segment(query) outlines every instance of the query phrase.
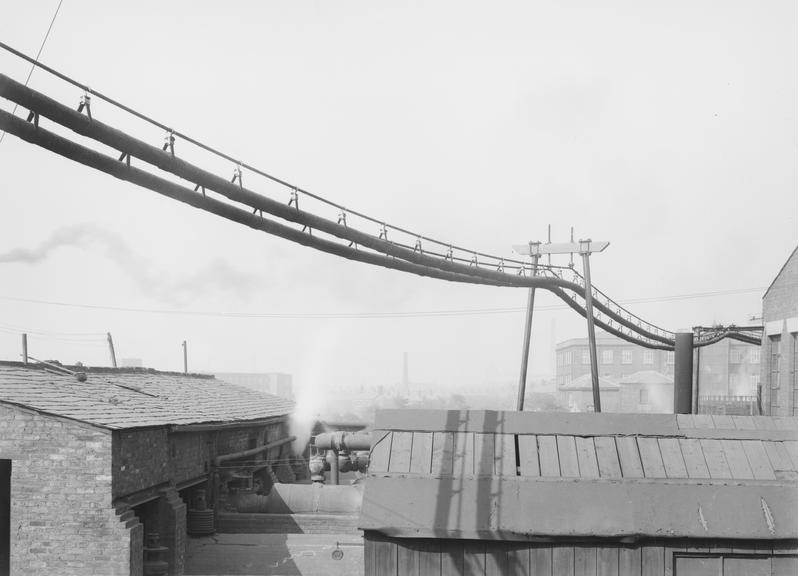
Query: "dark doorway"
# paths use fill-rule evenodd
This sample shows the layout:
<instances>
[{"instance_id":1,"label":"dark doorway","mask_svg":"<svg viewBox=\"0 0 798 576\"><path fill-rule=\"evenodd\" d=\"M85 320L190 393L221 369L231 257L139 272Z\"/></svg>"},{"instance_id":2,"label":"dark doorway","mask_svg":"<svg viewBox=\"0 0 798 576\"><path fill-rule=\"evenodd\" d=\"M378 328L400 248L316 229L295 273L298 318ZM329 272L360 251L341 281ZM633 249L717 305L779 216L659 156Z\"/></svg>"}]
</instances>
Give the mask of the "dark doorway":
<instances>
[{"instance_id":1,"label":"dark doorway","mask_svg":"<svg viewBox=\"0 0 798 576\"><path fill-rule=\"evenodd\" d=\"M10 507L11 495L10 491L11 485L11 460L4 460L0 459L0 576L9 576L10 572Z\"/></svg>"}]
</instances>

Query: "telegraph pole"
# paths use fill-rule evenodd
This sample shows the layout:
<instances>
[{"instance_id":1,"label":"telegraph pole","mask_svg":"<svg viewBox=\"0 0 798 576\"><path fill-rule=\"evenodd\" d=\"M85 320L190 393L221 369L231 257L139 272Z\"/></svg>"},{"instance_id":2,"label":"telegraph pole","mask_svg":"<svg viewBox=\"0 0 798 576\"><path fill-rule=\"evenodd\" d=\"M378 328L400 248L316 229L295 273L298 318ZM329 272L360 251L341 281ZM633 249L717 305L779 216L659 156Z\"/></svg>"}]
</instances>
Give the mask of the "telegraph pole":
<instances>
[{"instance_id":1,"label":"telegraph pole","mask_svg":"<svg viewBox=\"0 0 798 576\"><path fill-rule=\"evenodd\" d=\"M526 318L522 351L521 366L519 381L517 402L516 409L523 412L524 405L529 353L531 338L531 330L533 315L535 295L535 287L529 288L528 297ZM532 275L536 276L539 254L533 254L533 242L529 242L529 246L530 254L532 254Z\"/></svg>"},{"instance_id":2,"label":"telegraph pole","mask_svg":"<svg viewBox=\"0 0 798 576\"><path fill-rule=\"evenodd\" d=\"M117 362L116 358L114 345L111 333L109 331L107 334L107 338L112 365L115 368L117 368Z\"/></svg>"},{"instance_id":3,"label":"telegraph pole","mask_svg":"<svg viewBox=\"0 0 798 576\"><path fill-rule=\"evenodd\" d=\"M594 407L594 412L601 412L600 397L600 390L598 370L597 350L593 312L592 289L589 260L590 252L590 240L579 242L580 250L583 260L585 287L585 299L591 369L592 388Z\"/></svg>"},{"instance_id":4,"label":"telegraph pole","mask_svg":"<svg viewBox=\"0 0 798 576\"><path fill-rule=\"evenodd\" d=\"M182 343L183 351L184 369L184 373L187 374L188 373L187 354L187 343L185 339Z\"/></svg>"}]
</instances>

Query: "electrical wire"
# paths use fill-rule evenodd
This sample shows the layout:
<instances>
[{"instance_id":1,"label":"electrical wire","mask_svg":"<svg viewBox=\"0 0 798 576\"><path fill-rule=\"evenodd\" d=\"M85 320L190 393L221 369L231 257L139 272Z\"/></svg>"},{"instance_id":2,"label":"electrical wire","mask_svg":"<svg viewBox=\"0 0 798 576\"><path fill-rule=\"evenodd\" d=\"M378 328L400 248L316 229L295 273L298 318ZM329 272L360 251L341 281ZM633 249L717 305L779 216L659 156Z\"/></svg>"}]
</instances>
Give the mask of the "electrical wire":
<instances>
[{"instance_id":1,"label":"electrical wire","mask_svg":"<svg viewBox=\"0 0 798 576\"><path fill-rule=\"evenodd\" d=\"M391 312L387 311L369 312L327 313L224 312L220 311L186 310L85 304L26 298L4 295L0 295L0 300L82 309L105 310L109 311L171 315L202 316L241 319L375 319L472 316L522 313L526 309L522 307L496 308L453 309ZM766 288L757 287L731 290L723 290L622 300L623 304L641 304L664 303L711 297L738 295L759 292ZM567 309L568 305L535 306L535 311L551 311Z\"/></svg>"},{"instance_id":2,"label":"electrical wire","mask_svg":"<svg viewBox=\"0 0 798 576\"><path fill-rule=\"evenodd\" d=\"M103 139L130 141L140 158L143 149L145 161L184 178L189 178L203 184L203 200L205 185L234 201L248 204L261 212L260 222L244 217L245 212L217 201L199 202L183 193L184 189L143 171L127 168L134 176L124 175L95 152L65 140L58 143L56 136L45 131L36 136L17 131L17 135L40 146L47 139L50 149L78 161L171 197L230 219L308 246L351 259L447 280L501 286L516 286L541 287L552 291L582 315L586 315L586 309L576 302L576 297L583 297L584 279L574 270L574 283L562 280L562 274L545 265L538 266L545 273L533 278L519 278L527 266L525 262L494 256L445 243L383 222L379 239L347 227L345 220L342 226L309 213L299 214L298 199L294 213L274 201L244 189L239 178L239 188L231 187L229 183L184 162L180 164L182 172L171 163L163 161L163 155L152 154L153 147L95 122L91 131L86 130L85 118L65 108L57 122L92 138L123 150L123 158L131 150ZM600 326L614 333L613 320L620 325L618 335L631 341L639 337L673 346L673 334L654 326L625 310L598 289L593 289L594 295L605 298L594 303L598 311L595 319ZM242 166L292 190L292 200L302 193L341 210L345 219L346 208L310 193L202 144L100 94L51 69L0 42L0 46L90 93L191 143L238 164L238 175ZM304 230L315 227L350 242L348 250L332 242L313 237L304 237ZM388 241L388 228L416 237L419 250L410 250L408 245ZM262 211L305 225L299 237L296 230L262 218ZM35 91L26 93L13 86L17 83L5 78L4 96L13 99L8 90L19 98L37 98ZM433 252L425 255L420 245L421 239L448 247L446 255ZM481 269L476 256L499 261L496 271ZM473 256L474 269L461 263L468 260L453 257L454 248ZM364 254L351 249L355 242L388 256ZM518 280L506 273L505 266L507 262L518 264ZM353 211L347 211L375 223L381 221ZM608 325L601 317L602 312L608 316ZM61 106L51 100L47 107ZM573 296L563 293L563 289L573 291ZM199 174L201 179L189 177Z\"/></svg>"},{"instance_id":3,"label":"electrical wire","mask_svg":"<svg viewBox=\"0 0 798 576\"><path fill-rule=\"evenodd\" d=\"M61 7L63 0L59 0L57 7L54 13L44 37L25 81L24 85L27 86L34 70L37 66L40 57L52 29ZM4 130L0 137L0 144L4 139L6 132ZM16 113L18 106L19 105L15 103L12 114Z\"/></svg>"}]
</instances>

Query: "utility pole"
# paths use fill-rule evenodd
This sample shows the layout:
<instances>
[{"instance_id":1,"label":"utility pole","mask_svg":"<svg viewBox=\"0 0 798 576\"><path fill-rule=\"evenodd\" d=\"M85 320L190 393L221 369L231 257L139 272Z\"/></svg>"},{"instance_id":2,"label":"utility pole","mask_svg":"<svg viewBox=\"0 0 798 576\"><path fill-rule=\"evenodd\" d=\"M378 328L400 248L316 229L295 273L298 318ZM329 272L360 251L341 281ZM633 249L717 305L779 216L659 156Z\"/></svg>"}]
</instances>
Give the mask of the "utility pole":
<instances>
[{"instance_id":1,"label":"utility pole","mask_svg":"<svg viewBox=\"0 0 798 576\"><path fill-rule=\"evenodd\" d=\"M185 340L182 342L183 352L184 370L184 374L188 373L187 352L187 343Z\"/></svg>"},{"instance_id":2,"label":"utility pole","mask_svg":"<svg viewBox=\"0 0 798 576\"><path fill-rule=\"evenodd\" d=\"M112 365L115 368L117 368L117 362L116 358L114 345L111 333L109 331L107 334L107 338Z\"/></svg>"},{"instance_id":3,"label":"utility pole","mask_svg":"<svg viewBox=\"0 0 798 576\"><path fill-rule=\"evenodd\" d=\"M595 330L593 312L592 288L590 276L589 256L595 252L601 252L609 246L609 241L603 241L582 240L573 243L573 237L571 242L551 244L530 243L526 245L514 245L513 248L517 253L532 256L536 265L540 255L565 254L579 253L583 259L585 285L584 296L585 300L591 367L591 371L594 407L595 412L601 411ZM528 313L528 323L530 320L530 313ZM522 365L522 371L526 368ZM521 390L519 385L519 396Z\"/></svg>"},{"instance_id":4,"label":"utility pole","mask_svg":"<svg viewBox=\"0 0 798 576\"><path fill-rule=\"evenodd\" d=\"M600 393L600 387L598 371L597 349L593 313L592 289L589 260L590 252L590 240L585 241L580 241L580 253L583 259L583 263L585 284L585 299L591 369L592 390L594 407L594 412L601 412ZM586 249L582 246L587 245Z\"/></svg>"},{"instance_id":5,"label":"utility pole","mask_svg":"<svg viewBox=\"0 0 798 576\"><path fill-rule=\"evenodd\" d=\"M516 408L519 411L523 411L524 407L526 385L531 334L535 295L535 288L529 288L528 297L521 362L521 369L519 379L518 392ZM529 250L532 255L532 275L536 276L539 254L533 254L533 242L529 241Z\"/></svg>"},{"instance_id":6,"label":"utility pole","mask_svg":"<svg viewBox=\"0 0 798 576\"><path fill-rule=\"evenodd\" d=\"M27 334L23 332L22 337L22 354L23 362L26 366L28 363L28 353Z\"/></svg>"}]
</instances>

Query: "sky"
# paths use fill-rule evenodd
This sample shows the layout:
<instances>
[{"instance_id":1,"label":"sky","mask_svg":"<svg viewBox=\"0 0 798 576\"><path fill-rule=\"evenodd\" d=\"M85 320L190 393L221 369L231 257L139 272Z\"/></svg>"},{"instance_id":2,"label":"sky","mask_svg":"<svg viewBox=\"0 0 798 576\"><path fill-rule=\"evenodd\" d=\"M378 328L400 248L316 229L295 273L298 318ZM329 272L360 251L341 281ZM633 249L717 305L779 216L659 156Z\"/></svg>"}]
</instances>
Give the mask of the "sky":
<instances>
[{"instance_id":1,"label":"sky","mask_svg":"<svg viewBox=\"0 0 798 576\"><path fill-rule=\"evenodd\" d=\"M700 325L756 322L764 292L798 242L798 4L772 1L765 10L755 2L306 2L121 2L64 0L42 53L41 62L183 133L329 200L398 226L483 252L514 258L511 246L537 240L568 241L573 226L576 239L610 240L610 247L590 260L594 284L644 319L674 331ZM191 371L290 372L300 387L328 392L340 387L390 385L401 380L403 352L408 352L410 378L436 389L491 388L518 380L526 290L454 284L342 260L218 218L85 167L7 135L0 145L0 359L19 360L21 332L29 333L29 353L36 358L109 366L106 332L112 333L118 358L142 358L147 367L182 370L182 342L186 340ZM586 335L586 322L548 293L537 292L530 370L535 379L553 374L555 342ZM59 2L7 0L0 5L0 40L35 56ZM92 115L157 146L164 134L94 98ZM28 85L70 106L78 106L82 92L37 69ZM234 166L177 142L177 154L228 179ZM31 66L0 49L0 72L24 83ZM287 203L289 192L245 171L245 186ZM334 220L338 211L309 203L305 207Z\"/></svg>"}]
</instances>

